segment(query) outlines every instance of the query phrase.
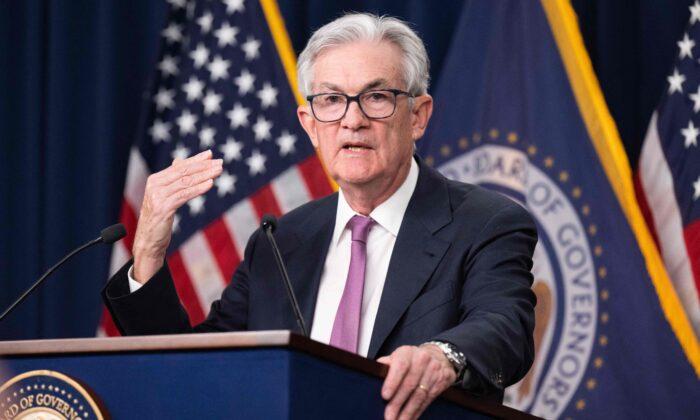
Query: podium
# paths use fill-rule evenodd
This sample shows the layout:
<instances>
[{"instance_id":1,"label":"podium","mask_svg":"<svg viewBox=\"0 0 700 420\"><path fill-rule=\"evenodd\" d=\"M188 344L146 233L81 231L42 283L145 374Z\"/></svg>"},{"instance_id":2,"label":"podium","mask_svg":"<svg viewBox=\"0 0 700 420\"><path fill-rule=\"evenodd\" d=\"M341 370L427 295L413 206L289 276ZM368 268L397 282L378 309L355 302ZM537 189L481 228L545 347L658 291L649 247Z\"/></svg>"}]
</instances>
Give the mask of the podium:
<instances>
[{"instance_id":1,"label":"podium","mask_svg":"<svg viewBox=\"0 0 700 420\"><path fill-rule=\"evenodd\" d=\"M104 418L125 419L233 418L242 419L381 419L386 405L379 393L388 368L374 361L325 345L287 331L192 334L106 338L14 341L0 342L0 419L22 418L22 409L46 407L67 418L95 418L88 411L89 403L102 412ZM501 405L482 401L459 389L449 389L426 410L423 417L436 419L527 418L531 416ZM71 384L89 394L82 398L77 391L65 393Z\"/></svg>"}]
</instances>

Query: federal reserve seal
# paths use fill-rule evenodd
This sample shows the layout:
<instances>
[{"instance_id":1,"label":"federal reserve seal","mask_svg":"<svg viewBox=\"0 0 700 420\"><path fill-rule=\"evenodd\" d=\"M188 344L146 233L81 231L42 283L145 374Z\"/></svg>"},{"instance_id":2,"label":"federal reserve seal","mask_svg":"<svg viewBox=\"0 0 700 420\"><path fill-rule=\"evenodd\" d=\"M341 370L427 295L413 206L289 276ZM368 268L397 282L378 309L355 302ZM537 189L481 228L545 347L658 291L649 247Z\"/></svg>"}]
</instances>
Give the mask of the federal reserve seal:
<instances>
[{"instance_id":1,"label":"federal reserve seal","mask_svg":"<svg viewBox=\"0 0 700 420\"><path fill-rule=\"evenodd\" d=\"M484 137L477 133L471 138L460 138L461 154L445 149L440 151L443 159L437 168L448 178L479 185L501 192L527 208L536 221L539 238L534 254L532 272L534 277L533 290L539 299L535 309L536 321L534 336L536 356L530 372L518 383L506 389L504 404L546 418L559 418L568 407L575 411L585 410L587 393L596 390L596 371L602 367L603 357L595 352L597 334L599 347L605 347L608 339L601 329L609 317L603 308L609 297L607 290L599 287L599 280L605 277L606 269L601 259L602 247L596 243L598 233L590 205L566 168L557 167L554 156L543 155L533 146L524 146L515 132L503 137L495 128Z\"/></svg>"},{"instance_id":2,"label":"federal reserve seal","mask_svg":"<svg viewBox=\"0 0 700 420\"><path fill-rule=\"evenodd\" d=\"M0 387L0 419L5 420L15 419L20 420L66 420L104 419L103 413L87 390L76 381L68 376L58 372L49 370L35 370L18 375L9 380Z\"/></svg>"}]
</instances>

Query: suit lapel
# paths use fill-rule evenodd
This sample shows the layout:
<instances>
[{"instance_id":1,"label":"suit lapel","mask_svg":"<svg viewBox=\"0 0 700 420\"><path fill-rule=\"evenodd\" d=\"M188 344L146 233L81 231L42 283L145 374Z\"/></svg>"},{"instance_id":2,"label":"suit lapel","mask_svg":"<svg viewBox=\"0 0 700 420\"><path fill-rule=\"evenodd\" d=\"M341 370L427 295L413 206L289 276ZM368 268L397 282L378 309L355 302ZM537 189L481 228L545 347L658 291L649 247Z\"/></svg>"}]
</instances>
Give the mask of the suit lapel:
<instances>
[{"instance_id":1,"label":"suit lapel","mask_svg":"<svg viewBox=\"0 0 700 420\"><path fill-rule=\"evenodd\" d=\"M307 221L296 228L289 238L285 238L281 247L281 252L287 267L291 283L298 300L304 320L310 333L312 326L314 311L322 272L335 225L335 216L337 205L337 193L326 199L307 219Z\"/></svg>"},{"instance_id":2,"label":"suit lapel","mask_svg":"<svg viewBox=\"0 0 700 420\"><path fill-rule=\"evenodd\" d=\"M420 173L417 185L405 214L392 254L373 331L367 358L375 358L380 348L410 304L414 301L446 252L450 244L434 236L437 231L452 220L448 193L444 178L433 170L422 163L419 158Z\"/></svg>"}]
</instances>

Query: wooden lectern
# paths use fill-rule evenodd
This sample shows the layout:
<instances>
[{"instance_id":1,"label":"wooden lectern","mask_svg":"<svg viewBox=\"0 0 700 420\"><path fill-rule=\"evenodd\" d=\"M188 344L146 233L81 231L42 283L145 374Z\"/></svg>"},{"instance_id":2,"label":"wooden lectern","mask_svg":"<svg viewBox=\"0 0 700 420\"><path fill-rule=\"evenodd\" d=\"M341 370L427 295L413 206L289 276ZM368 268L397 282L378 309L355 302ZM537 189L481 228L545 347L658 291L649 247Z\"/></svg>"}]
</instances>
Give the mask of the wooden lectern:
<instances>
[{"instance_id":1,"label":"wooden lectern","mask_svg":"<svg viewBox=\"0 0 700 420\"><path fill-rule=\"evenodd\" d=\"M256 332L194 334L107 338L18 341L0 342L0 419L22 418L21 410L42 404L67 418L91 418L83 401L70 393L49 378L37 376L34 383L22 383L17 380L38 373L54 372L87 391L106 418L123 419L235 418L248 419L381 419L386 406L379 393L387 367L376 362L311 340L287 331ZM449 389L424 412L424 418L446 419L511 418L532 418L527 414L502 406L482 401L458 389Z\"/></svg>"}]
</instances>

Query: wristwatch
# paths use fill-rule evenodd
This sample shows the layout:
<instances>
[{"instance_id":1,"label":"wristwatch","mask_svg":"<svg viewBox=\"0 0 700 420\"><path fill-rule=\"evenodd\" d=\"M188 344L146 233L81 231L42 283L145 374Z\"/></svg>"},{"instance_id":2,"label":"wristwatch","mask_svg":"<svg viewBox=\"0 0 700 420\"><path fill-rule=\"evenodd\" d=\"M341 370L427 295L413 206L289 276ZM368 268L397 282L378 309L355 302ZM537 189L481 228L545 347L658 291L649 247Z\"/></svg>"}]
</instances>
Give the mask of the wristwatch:
<instances>
[{"instance_id":1,"label":"wristwatch","mask_svg":"<svg viewBox=\"0 0 700 420\"><path fill-rule=\"evenodd\" d=\"M431 344L437 346L444 354L455 370L457 374L457 382L461 381L466 370L467 365L465 356L457 347L452 344L447 342L437 341L431 341L424 344Z\"/></svg>"}]
</instances>

